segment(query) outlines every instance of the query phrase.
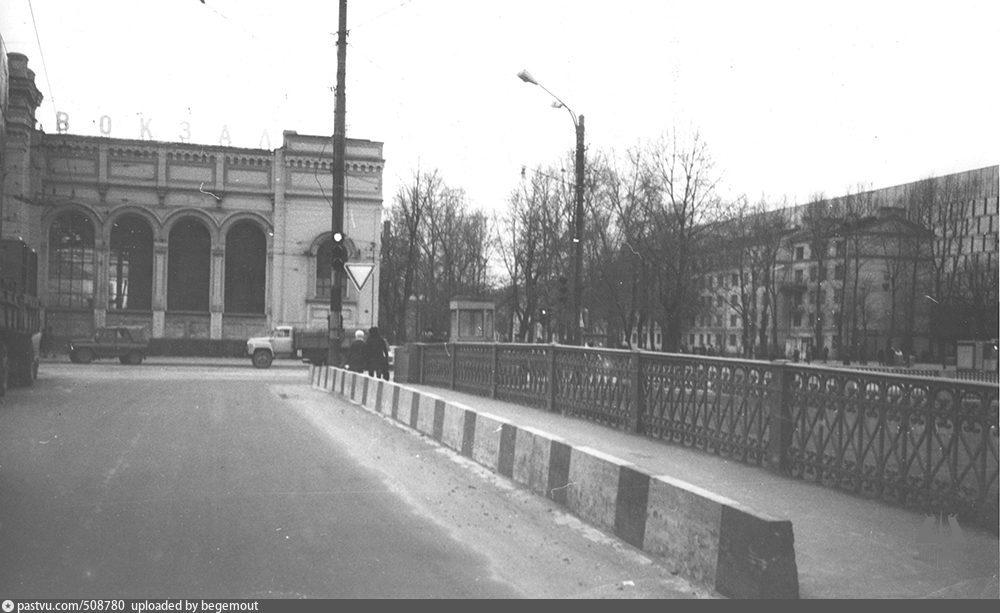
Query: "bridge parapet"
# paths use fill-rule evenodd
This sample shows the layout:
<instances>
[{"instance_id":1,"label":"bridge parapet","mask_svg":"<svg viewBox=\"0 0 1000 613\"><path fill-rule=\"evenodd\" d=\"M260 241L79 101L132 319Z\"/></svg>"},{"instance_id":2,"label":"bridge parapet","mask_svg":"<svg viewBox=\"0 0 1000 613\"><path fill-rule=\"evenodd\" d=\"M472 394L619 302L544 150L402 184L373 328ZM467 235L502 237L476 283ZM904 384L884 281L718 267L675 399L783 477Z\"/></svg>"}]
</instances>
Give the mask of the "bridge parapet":
<instances>
[{"instance_id":1,"label":"bridge parapet","mask_svg":"<svg viewBox=\"0 0 1000 613\"><path fill-rule=\"evenodd\" d=\"M998 385L936 377L912 376L834 367L651 352L530 344L447 343L443 344L412 344L400 349L406 372L396 372L401 381L445 387L574 416L700 450L843 491L908 507L924 513L955 515L964 522L998 530Z\"/></svg>"}]
</instances>

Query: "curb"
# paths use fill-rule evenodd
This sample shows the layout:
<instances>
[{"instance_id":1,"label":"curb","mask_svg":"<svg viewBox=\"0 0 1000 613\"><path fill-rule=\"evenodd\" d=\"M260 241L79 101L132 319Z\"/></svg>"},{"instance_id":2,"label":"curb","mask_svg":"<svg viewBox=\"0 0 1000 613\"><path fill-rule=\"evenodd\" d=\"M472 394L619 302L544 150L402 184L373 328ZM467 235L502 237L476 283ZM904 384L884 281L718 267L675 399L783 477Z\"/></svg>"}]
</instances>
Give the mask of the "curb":
<instances>
[{"instance_id":1,"label":"curb","mask_svg":"<svg viewBox=\"0 0 1000 613\"><path fill-rule=\"evenodd\" d=\"M731 500L669 476L647 474L633 464L588 447L575 446L556 436L533 428L520 427L503 418L409 388L404 385L337 368L310 366L310 386L335 394L406 425L483 466L559 504L584 521L613 535L633 546L671 563L676 573L730 598L799 598L799 588L791 521L769 517Z\"/></svg>"}]
</instances>

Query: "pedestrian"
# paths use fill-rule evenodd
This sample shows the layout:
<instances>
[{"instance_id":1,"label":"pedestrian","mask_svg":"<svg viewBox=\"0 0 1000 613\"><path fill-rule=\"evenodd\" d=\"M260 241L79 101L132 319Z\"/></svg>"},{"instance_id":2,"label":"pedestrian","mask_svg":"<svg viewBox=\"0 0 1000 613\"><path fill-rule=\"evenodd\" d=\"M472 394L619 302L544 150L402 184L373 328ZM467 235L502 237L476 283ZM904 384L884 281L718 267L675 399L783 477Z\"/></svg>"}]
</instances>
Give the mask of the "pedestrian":
<instances>
[{"instance_id":1,"label":"pedestrian","mask_svg":"<svg viewBox=\"0 0 1000 613\"><path fill-rule=\"evenodd\" d=\"M366 361L366 349L365 336L362 330L355 331L355 338L351 343L348 350L347 363L347 368L352 371L357 372L364 372L367 366Z\"/></svg>"},{"instance_id":2,"label":"pedestrian","mask_svg":"<svg viewBox=\"0 0 1000 613\"><path fill-rule=\"evenodd\" d=\"M367 367L369 376L389 380L388 348L377 327L373 327L369 329L367 339L365 343Z\"/></svg>"}]
</instances>

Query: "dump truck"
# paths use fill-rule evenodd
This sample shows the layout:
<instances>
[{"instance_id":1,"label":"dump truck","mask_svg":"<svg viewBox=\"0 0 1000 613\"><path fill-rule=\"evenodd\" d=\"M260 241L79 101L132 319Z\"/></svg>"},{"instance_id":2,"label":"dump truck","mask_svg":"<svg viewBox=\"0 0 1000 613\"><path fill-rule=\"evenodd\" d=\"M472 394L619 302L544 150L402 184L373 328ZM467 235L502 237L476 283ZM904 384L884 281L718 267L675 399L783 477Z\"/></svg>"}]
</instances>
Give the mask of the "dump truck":
<instances>
[{"instance_id":1,"label":"dump truck","mask_svg":"<svg viewBox=\"0 0 1000 613\"><path fill-rule=\"evenodd\" d=\"M288 325L277 326L265 336L249 338L246 342L246 352L255 367L260 368L268 368L275 358L298 358L318 365L326 363L329 349L329 332L327 328L305 328Z\"/></svg>"}]
</instances>

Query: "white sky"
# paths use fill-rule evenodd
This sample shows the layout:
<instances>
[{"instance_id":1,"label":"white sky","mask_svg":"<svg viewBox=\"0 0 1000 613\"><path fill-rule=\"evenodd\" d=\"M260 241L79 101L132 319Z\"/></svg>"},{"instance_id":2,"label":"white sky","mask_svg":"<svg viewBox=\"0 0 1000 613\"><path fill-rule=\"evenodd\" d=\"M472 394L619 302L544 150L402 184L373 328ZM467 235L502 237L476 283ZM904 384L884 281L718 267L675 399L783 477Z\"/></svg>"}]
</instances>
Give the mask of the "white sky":
<instances>
[{"instance_id":1,"label":"white sky","mask_svg":"<svg viewBox=\"0 0 1000 613\"><path fill-rule=\"evenodd\" d=\"M384 141L386 204L418 168L439 170L449 185L466 189L473 207L500 208L519 183L521 166L560 164L575 146L573 126L565 110L551 108L548 93L515 77L523 68L585 118L588 150L624 149L674 128L700 131L724 177L724 194L784 196L802 203L815 193L837 196L864 183L876 188L1000 163L1000 115L998 111L1000 3L995 0L779 2L624 0L505 0L498 2L459 0L349 0L346 109L348 137ZM56 132L55 111L68 113L70 133L100 135L100 117L111 117L111 137L140 138L140 115L157 141L179 141L181 121L189 121L192 142L215 145L226 127L233 146L259 147L266 131L272 149L281 146L281 130L332 136L336 69L337 0L30 0L1 0L0 30L9 51L24 52L45 97L38 119L47 132Z\"/></svg>"}]
</instances>

